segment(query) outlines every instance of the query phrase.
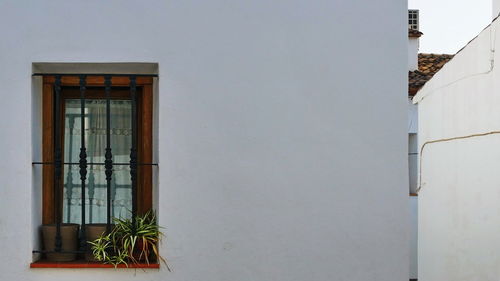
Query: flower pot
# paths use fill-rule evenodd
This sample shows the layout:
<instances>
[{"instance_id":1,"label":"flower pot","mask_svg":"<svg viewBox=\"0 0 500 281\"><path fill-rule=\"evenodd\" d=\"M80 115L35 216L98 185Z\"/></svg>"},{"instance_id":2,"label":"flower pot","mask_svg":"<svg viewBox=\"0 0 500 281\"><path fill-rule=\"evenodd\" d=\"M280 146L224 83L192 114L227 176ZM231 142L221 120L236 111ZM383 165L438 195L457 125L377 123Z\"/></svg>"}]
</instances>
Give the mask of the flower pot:
<instances>
[{"instance_id":1,"label":"flower pot","mask_svg":"<svg viewBox=\"0 0 500 281\"><path fill-rule=\"evenodd\" d=\"M61 246L61 251L74 251L78 250L78 236L79 224L60 224ZM46 251L55 251L56 231L56 224L49 224L47 225L42 225L42 232L44 247ZM77 255L76 253L47 253L46 256L49 261L63 262L64 261L72 261L76 259Z\"/></svg>"},{"instance_id":2,"label":"flower pot","mask_svg":"<svg viewBox=\"0 0 500 281\"><path fill-rule=\"evenodd\" d=\"M85 233L87 241L93 241L98 238L104 233L106 233L107 229L107 224L86 224L85 227ZM87 249L85 255L85 257L86 261L95 262L97 262L92 252L91 245L87 244ZM113 227L113 225L111 225L111 230Z\"/></svg>"},{"instance_id":3,"label":"flower pot","mask_svg":"<svg viewBox=\"0 0 500 281\"><path fill-rule=\"evenodd\" d=\"M149 251L149 254L146 260L146 256L144 253L141 255L144 245L142 241L143 240L138 239L136 242L136 244L132 253L132 257L138 262L144 262L147 260L149 260L149 262L153 261L155 259L152 259L152 250L148 247L146 246Z\"/></svg>"}]
</instances>

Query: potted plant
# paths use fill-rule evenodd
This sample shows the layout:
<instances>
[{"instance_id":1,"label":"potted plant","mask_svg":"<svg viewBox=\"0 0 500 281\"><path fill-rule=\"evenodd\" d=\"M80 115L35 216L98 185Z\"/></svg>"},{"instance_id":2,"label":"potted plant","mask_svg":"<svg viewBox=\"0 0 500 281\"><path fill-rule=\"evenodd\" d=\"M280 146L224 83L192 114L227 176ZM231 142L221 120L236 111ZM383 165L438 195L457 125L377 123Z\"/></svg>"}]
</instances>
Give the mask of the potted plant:
<instances>
[{"instance_id":1,"label":"potted plant","mask_svg":"<svg viewBox=\"0 0 500 281\"><path fill-rule=\"evenodd\" d=\"M60 225L61 247L61 253L58 252L46 253L46 256L49 261L61 262L68 261L72 261L76 259L76 253L63 253L69 251L74 251L78 250L78 237L79 225L77 224L65 223ZM45 251L55 251L56 238L57 228L57 224L46 224L42 226L42 234L44 247Z\"/></svg>"},{"instance_id":2,"label":"potted plant","mask_svg":"<svg viewBox=\"0 0 500 281\"><path fill-rule=\"evenodd\" d=\"M94 240L90 242L93 255L96 260L106 263L112 264L116 267L119 264L125 264L127 267L130 262L136 264L143 262L149 263L152 261L159 262L160 260L164 262L168 270L170 270L164 258L159 253L157 245L161 242L163 235L157 223L155 214L151 211L142 216L136 216L134 220L130 219L114 218L114 227L108 235L104 233Z\"/></svg>"},{"instance_id":3,"label":"potted plant","mask_svg":"<svg viewBox=\"0 0 500 281\"><path fill-rule=\"evenodd\" d=\"M103 223L93 223L91 224L86 224L85 227L86 240L89 241L93 241L97 239L107 232L107 224ZM85 254L85 257L86 261L94 262L98 261L94 256L91 248L87 247ZM111 225L111 229L115 226Z\"/></svg>"}]
</instances>

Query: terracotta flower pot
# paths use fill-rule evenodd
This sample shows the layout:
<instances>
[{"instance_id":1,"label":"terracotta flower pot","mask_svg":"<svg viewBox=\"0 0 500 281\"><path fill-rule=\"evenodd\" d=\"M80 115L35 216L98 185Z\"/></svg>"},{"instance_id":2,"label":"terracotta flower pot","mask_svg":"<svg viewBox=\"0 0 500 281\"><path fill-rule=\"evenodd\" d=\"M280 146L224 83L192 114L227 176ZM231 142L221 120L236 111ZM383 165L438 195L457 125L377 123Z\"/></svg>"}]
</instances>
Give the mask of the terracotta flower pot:
<instances>
[{"instance_id":1,"label":"terracotta flower pot","mask_svg":"<svg viewBox=\"0 0 500 281\"><path fill-rule=\"evenodd\" d=\"M60 230L61 238L62 243L61 248L62 251L74 251L78 250L78 238L79 224L61 224ZM46 251L55 251L56 229L56 224L49 224L47 225L42 225L42 232L44 247ZM76 259L77 255L76 253L47 253L46 256L49 261L54 261L58 262L67 261L72 261Z\"/></svg>"},{"instance_id":2,"label":"terracotta flower pot","mask_svg":"<svg viewBox=\"0 0 500 281\"><path fill-rule=\"evenodd\" d=\"M138 262L142 262L146 261L146 255L144 254L141 255L144 245L142 241L142 240L137 239L136 244L132 253L132 257ZM149 251L149 256L147 257L150 262L153 261L152 256L152 251L149 247L147 248Z\"/></svg>"},{"instance_id":3,"label":"terracotta flower pot","mask_svg":"<svg viewBox=\"0 0 500 281\"><path fill-rule=\"evenodd\" d=\"M85 227L85 233L87 241L93 241L98 238L104 233L107 231L107 224L86 224ZM94 258L90 243L89 245L88 243L87 248L85 255L85 259L88 261L92 262L96 262L98 261ZM111 230L113 227L113 225L111 225Z\"/></svg>"}]
</instances>

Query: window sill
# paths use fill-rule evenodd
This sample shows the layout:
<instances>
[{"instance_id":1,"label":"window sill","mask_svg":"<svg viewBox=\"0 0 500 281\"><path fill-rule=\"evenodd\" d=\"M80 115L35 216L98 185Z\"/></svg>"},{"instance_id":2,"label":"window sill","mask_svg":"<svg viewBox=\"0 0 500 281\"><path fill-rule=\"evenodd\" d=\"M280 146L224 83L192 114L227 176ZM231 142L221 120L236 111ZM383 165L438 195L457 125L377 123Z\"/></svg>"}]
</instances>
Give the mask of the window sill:
<instances>
[{"instance_id":1,"label":"window sill","mask_svg":"<svg viewBox=\"0 0 500 281\"><path fill-rule=\"evenodd\" d=\"M42 261L37 261L30 264L30 268L114 268L114 266L110 264L104 264L97 262L88 262L83 260L79 260L71 262L53 262L41 260ZM159 269L160 265L158 263L154 263L146 264L148 263L141 264L137 264L129 263L128 268L136 268L153 269ZM124 264L119 264L116 268L127 268Z\"/></svg>"}]
</instances>

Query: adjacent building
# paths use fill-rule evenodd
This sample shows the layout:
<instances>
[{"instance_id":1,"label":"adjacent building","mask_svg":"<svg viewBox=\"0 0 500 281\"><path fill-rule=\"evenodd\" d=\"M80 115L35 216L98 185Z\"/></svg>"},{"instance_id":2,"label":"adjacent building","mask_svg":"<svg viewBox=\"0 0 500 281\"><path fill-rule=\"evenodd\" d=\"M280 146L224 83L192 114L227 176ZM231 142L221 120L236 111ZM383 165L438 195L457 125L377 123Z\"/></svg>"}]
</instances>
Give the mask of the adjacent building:
<instances>
[{"instance_id":1,"label":"adjacent building","mask_svg":"<svg viewBox=\"0 0 500 281\"><path fill-rule=\"evenodd\" d=\"M498 280L500 264L500 246L497 242L500 231L500 210L498 202L500 198L498 163L500 156L499 144L500 140L500 72L498 68L500 41L496 40L500 23L497 17L500 7L500 1L494 1L494 20L462 49L421 89L413 99L414 103L418 105L418 123L419 181L417 189L419 209L418 250L419 280L424 281Z\"/></svg>"},{"instance_id":2,"label":"adjacent building","mask_svg":"<svg viewBox=\"0 0 500 281\"><path fill-rule=\"evenodd\" d=\"M423 34L419 29L419 10L409 10L408 13L409 28L408 33L408 96L408 146L409 182L410 226L410 280L414 280L418 279L418 197L417 192L418 176L418 158L419 154L418 149L418 106L412 102L414 95L453 57L453 55L443 54L431 54L419 53L420 38Z\"/></svg>"}]
</instances>

